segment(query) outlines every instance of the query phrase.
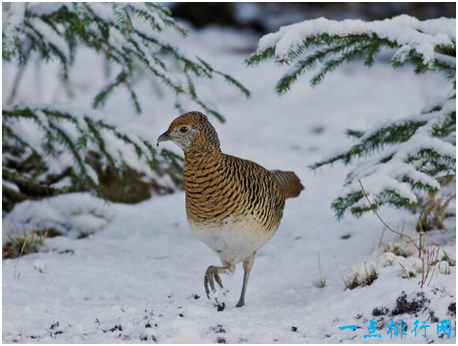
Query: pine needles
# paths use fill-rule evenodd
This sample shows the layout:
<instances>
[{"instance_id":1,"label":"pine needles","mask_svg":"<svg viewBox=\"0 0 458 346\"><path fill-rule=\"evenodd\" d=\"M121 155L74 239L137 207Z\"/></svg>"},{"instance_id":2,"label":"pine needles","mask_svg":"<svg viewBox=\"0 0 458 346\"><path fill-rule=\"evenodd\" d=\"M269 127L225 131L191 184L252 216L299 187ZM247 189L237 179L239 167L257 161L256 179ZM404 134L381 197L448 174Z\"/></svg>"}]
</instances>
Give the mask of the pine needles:
<instances>
[{"instance_id":1,"label":"pine needles","mask_svg":"<svg viewBox=\"0 0 458 346\"><path fill-rule=\"evenodd\" d=\"M185 54L169 40L170 33L185 37L188 31L173 18L169 9L157 3L74 3L47 4L33 3L9 3L4 6L5 22L2 40L2 55L4 63L17 63L20 67L8 99L8 106L3 108L3 202L5 210L9 210L18 202L78 191L92 191L100 196L104 196L100 181L100 171L114 177L123 186L125 172L134 172L148 179L161 191L169 191L181 184L183 158L167 150L158 151L146 140L116 127L112 121L107 121L99 114L89 111L78 111L70 107L58 108L50 105L36 106L15 103L24 67L28 64L31 53L45 61L53 60L60 63L62 80L67 84L77 50L82 46L98 54L115 73L95 96L91 105L93 109L101 109L117 89L124 89L130 97L135 112L140 113L143 108L135 87L135 82L140 74L163 86L175 95L177 108L181 110L184 103L215 117L223 123L225 119L212 102L200 96L197 81L220 78L247 97L251 94L241 83L229 75L214 68L207 62L196 56ZM41 136L39 141L27 134L33 130Z\"/></svg>"},{"instance_id":2,"label":"pine needles","mask_svg":"<svg viewBox=\"0 0 458 346\"><path fill-rule=\"evenodd\" d=\"M134 74L140 68L178 95L185 96L195 103L197 107L206 110L223 122L224 118L215 108L196 93L193 79L198 78L212 79L216 76L221 77L245 96L250 96L249 90L231 76L216 70L208 63L201 59L188 56L172 45L160 38L160 33L169 28L178 32L184 36L188 35L186 29L174 20L169 9L157 4L147 3L64 3L48 8L48 12L38 11L34 5L26 4L23 10L23 22L18 22L10 18L14 13L6 17L6 28L3 34L2 56L4 61L12 61L16 58L20 65L27 64L30 52L38 52L44 60L59 60L62 67L62 78L67 79L78 46L83 45L103 56L109 62L117 66L120 71L116 77L102 88L93 101L93 108L101 108L117 87L126 88L136 111L141 113L141 106L132 83Z\"/></svg>"},{"instance_id":3,"label":"pine needles","mask_svg":"<svg viewBox=\"0 0 458 346\"><path fill-rule=\"evenodd\" d=\"M396 69L409 64L414 66L415 73L439 72L448 77L452 90L451 96L427 100L421 112L396 121L390 121L365 131L346 130L355 143L336 154L310 166L314 170L339 162L352 167L345 180L343 192L330 205L339 219L349 212L357 217L385 205L412 210L422 209L424 218L431 219L431 213L437 225L443 224L439 215L446 215L445 210L450 202L448 198L440 204L435 196L443 186L439 181L445 176L455 176L456 156L455 152L456 110L455 90L456 48L455 19L442 18L424 22L404 15L387 20L368 22L357 20L333 21L322 18L295 24L282 28L277 32L264 36L259 42L258 50L245 61L249 65L256 65L273 58L278 65L289 65L289 69L280 79L275 87L277 94L281 95L289 91L304 73L311 73L310 86L316 86L328 75L344 64L358 62L370 67L389 58L389 65ZM364 196L358 183L359 179L365 182L372 201L370 205L364 204ZM383 52L384 60L376 58ZM428 199L421 198L426 194Z\"/></svg>"},{"instance_id":4,"label":"pine needles","mask_svg":"<svg viewBox=\"0 0 458 346\"><path fill-rule=\"evenodd\" d=\"M182 174L181 159L167 151L158 152L148 141L126 133L100 119L93 114L83 114L66 109L47 107L31 107L23 105L2 110L4 131L8 131L8 136L4 140L4 147L8 148L8 152L15 151L19 155L8 155L3 168L3 190L18 202L27 199L37 199L70 192L90 190L100 195L98 176L91 165L86 161L90 151L99 153L99 162L115 173L119 180L123 180L124 167L129 165L125 160L122 152L107 149L113 139L118 141L135 153L139 161L144 163L157 177L166 174L166 170L170 167L178 174ZM21 130L18 126L25 121L29 121L28 126L34 126L43 133L44 141L42 147L36 147L21 135ZM46 171L46 165L53 156L57 161L62 160L62 155L70 155L75 164L64 172L57 176ZM23 159L30 162L31 166L27 171L23 171L18 165L24 163ZM62 187L55 187L59 182L63 181L69 177L72 182Z\"/></svg>"}]
</instances>

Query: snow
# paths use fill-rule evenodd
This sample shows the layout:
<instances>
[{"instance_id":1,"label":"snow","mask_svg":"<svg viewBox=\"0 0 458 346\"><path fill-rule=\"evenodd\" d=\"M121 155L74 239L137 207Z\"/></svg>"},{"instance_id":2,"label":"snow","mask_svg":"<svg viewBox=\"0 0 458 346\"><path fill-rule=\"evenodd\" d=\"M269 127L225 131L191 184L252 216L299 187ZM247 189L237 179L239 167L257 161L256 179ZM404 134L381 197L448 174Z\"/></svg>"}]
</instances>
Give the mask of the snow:
<instances>
[{"instance_id":1,"label":"snow","mask_svg":"<svg viewBox=\"0 0 458 346\"><path fill-rule=\"evenodd\" d=\"M52 3L28 3L27 6L28 10L39 16L42 15L48 15L53 13L60 9L60 8L64 6L67 8L68 4L64 2L54 2Z\"/></svg>"},{"instance_id":2,"label":"snow","mask_svg":"<svg viewBox=\"0 0 458 346\"><path fill-rule=\"evenodd\" d=\"M430 20L425 23L415 18L405 15L401 15L393 18L380 21L366 22L359 20L349 20L337 21L320 18L313 20L309 20L280 28L277 32L265 35L259 42L257 52L260 53L270 48L274 47L276 56L280 59L297 50L307 38L315 35L324 34L345 36L350 35L369 34L373 33L382 38L397 42L401 47L396 55L404 53L407 49L414 50L421 55L426 65L435 59L435 46L440 45L453 45L456 40L456 19L441 18Z\"/></svg>"},{"instance_id":3,"label":"snow","mask_svg":"<svg viewBox=\"0 0 458 346\"><path fill-rule=\"evenodd\" d=\"M15 39L21 40L24 35L20 28L24 21L26 10L38 16L50 14L58 10L63 6L67 6L67 4L62 2L48 3L37 3L14 2L6 4L3 10L3 19L2 28L5 39L4 46L7 51L12 50ZM33 19L29 21L38 32L45 37L46 40L57 48L68 58L69 50L68 45L54 32L52 28L47 25L43 22L37 19Z\"/></svg>"},{"instance_id":4,"label":"snow","mask_svg":"<svg viewBox=\"0 0 458 346\"><path fill-rule=\"evenodd\" d=\"M70 59L70 52L68 44L62 36L53 29L53 28L46 24L41 20L32 17L29 21L30 25L39 33L48 44L54 46L58 51L62 53L67 61L71 60Z\"/></svg>"},{"instance_id":5,"label":"snow","mask_svg":"<svg viewBox=\"0 0 458 346\"><path fill-rule=\"evenodd\" d=\"M116 18L116 14L113 6L107 6L106 4L98 3L88 3L87 5L92 11L95 15L97 17L101 18L106 21L110 23L110 22L114 24L117 22Z\"/></svg>"},{"instance_id":6,"label":"snow","mask_svg":"<svg viewBox=\"0 0 458 346\"><path fill-rule=\"evenodd\" d=\"M455 316L448 314L448 306L456 301L456 267L450 266L451 275L444 275L437 270L430 285L423 289L424 298L430 301L415 314L393 315L397 300L405 291L407 302L419 299L418 278L403 278L397 261L406 261L403 257L383 252L384 244L398 244L402 240L387 231L373 215L368 214L358 220L350 217L338 222L329 207L341 188L349 169L338 164L315 173L306 167L353 143L343 134L346 128L365 130L383 121L400 119L406 114L418 114L426 96L445 95L449 87L444 77L432 74L417 76L408 68L393 71L387 66L376 65L370 69L356 65L348 65L330 75L319 87L310 90L305 76L289 94L279 98L274 93L274 86L282 71L272 63L249 69L244 65L245 52L252 50L258 38L246 34L212 28L201 32L192 32L179 48L186 52L197 52L219 70L229 73L249 87L253 96L248 101L220 82L206 81L199 87L212 93L227 122L223 125L210 117L218 132L224 152L252 160L268 168L296 171L306 188L299 198L288 200L278 233L260 250L250 277L245 308L234 308L240 293L243 271L240 265L232 277L221 276L226 289L225 308L222 312L205 298L203 276L208 265L219 265L217 256L191 234L186 220L183 191L167 196L157 196L136 205L107 203L85 194L61 196L44 201L22 203L3 220L3 232L26 225L26 229L53 227L65 235L47 239L41 253L22 256L17 265L18 278L14 276L16 259L3 259L3 342L92 343L128 342L191 343L328 343L352 342L393 343L400 340L386 335L388 322L402 320L408 327L406 343L456 342ZM140 135L153 143L179 113L173 107L173 95L156 93L148 79L139 79L135 86L144 110L143 115L136 115L123 88L117 89L104 108L105 118L130 133ZM60 92L53 63L41 67L51 87L43 91L42 99L37 100L33 83L35 76L32 64L23 79L31 82L18 95L18 101L58 102L77 107L87 106L105 83L103 65L92 53L83 50L77 53L75 68L69 71L76 97L73 101ZM378 278L369 286L345 290L342 274L359 268L363 262L376 264ZM379 211L392 227L415 237L415 220L410 213L383 208ZM427 233L427 241L438 241L453 258L456 251L455 229L444 232L434 230ZM439 319L452 321L452 336L440 338L431 319L431 312ZM427 340L410 333L414 320L428 320ZM370 319L376 320L381 339L364 339ZM4 90L9 88L15 70L7 64L3 80ZM315 286L320 277L317 258L319 252L326 286L321 289ZM373 316L374 308L387 308L391 311L382 316ZM361 327L355 331L337 329L352 324ZM179 152L172 144L166 143L165 148ZM411 256L410 264L418 262Z\"/></svg>"},{"instance_id":7,"label":"snow","mask_svg":"<svg viewBox=\"0 0 458 346\"><path fill-rule=\"evenodd\" d=\"M15 207L13 211L3 218L2 227L2 234L3 246L8 239L8 234L20 233L25 234L30 231L40 231L53 230L59 233L76 239L99 231L107 226L109 221L113 216L110 206L104 201L84 193L74 193L72 194L62 195L52 198L36 202L32 201L26 201L19 204Z\"/></svg>"},{"instance_id":8,"label":"snow","mask_svg":"<svg viewBox=\"0 0 458 346\"><path fill-rule=\"evenodd\" d=\"M453 272L452 271L448 262L446 261L440 261L437 265L437 269L439 272L440 273L444 275L449 275Z\"/></svg>"},{"instance_id":9,"label":"snow","mask_svg":"<svg viewBox=\"0 0 458 346\"><path fill-rule=\"evenodd\" d=\"M14 37L18 34L16 33L18 26L23 23L26 5L27 4L20 2L13 2L5 5L8 10L2 11L2 20L3 18L2 26L2 30L5 40L1 43L5 50L10 51L13 49L14 43Z\"/></svg>"},{"instance_id":10,"label":"snow","mask_svg":"<svg viewBox=\"0 0 458 346\"><path fill-rule=\"evenodd\" d=\"M416 277L421 276L422 264L421 260L417 257L412 257L407 258L401 257L397 257L393 265L394 265L398 272L401 277L407 279Z\"/></svg>"}]
</instances>

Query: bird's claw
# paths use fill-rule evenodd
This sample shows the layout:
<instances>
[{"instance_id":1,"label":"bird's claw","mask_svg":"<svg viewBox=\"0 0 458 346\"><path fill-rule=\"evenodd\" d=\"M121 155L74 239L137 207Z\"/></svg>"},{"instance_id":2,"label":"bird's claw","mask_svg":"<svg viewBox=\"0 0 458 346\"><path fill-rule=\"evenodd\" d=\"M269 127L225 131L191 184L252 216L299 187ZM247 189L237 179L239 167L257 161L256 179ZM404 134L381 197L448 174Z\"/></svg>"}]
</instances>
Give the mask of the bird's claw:
<instances>
[{"instance_id":1,"label":"bird's claw","mask_svg":"<svg viewBox=\"0 0 458 346\"><path fill-rule=\"evenodd\" d=\"M220 287L223 294L225 296L224 288L220 277L217 270L214 266L210 266L207 270L204 277L204 286L207 297L209 300L211 299L210 294L214 295L215 296L215 300L218 304L218 300L216 296L217 290L216 292L215 284L215 280L219 287Z\"/></svg>"}]
</instances>

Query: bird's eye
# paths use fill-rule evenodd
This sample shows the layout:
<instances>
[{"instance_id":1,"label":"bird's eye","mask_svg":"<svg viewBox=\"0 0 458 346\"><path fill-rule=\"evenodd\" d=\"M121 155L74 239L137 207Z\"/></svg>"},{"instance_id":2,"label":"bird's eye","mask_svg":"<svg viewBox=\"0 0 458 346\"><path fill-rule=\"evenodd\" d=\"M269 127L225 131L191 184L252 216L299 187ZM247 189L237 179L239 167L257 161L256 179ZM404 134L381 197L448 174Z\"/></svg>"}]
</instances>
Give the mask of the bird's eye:
<instances>
[{"instance_id":1,"label":"bird's eye","mask_svg":"<svg viewBox=\"0 0 458 346\"><path fill-rule=\"evenodd\" d=\"M189 127L183 126L179 128L179 132L183 134L187 133L189 129L187 128Z\"/></svg>"}]
</instances>

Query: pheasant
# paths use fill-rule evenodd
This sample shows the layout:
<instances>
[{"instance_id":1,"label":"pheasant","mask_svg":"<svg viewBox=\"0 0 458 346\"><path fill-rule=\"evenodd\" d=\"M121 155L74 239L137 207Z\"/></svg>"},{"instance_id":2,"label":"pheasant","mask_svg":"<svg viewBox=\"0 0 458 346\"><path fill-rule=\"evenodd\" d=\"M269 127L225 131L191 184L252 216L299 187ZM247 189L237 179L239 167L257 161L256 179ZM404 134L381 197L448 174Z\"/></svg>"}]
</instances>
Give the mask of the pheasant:
<instances>
[{"instance_id":1,"label":"pheasant","mask_svg":"<svg viewBox=\"0 0 458 346\"><path fill-rule=\"evenodd\" d=\"M212 249L220 258L222 266L209 266L204 277L204 288L207 296L210 300L210 289L215 293L215 282L223 289L220 274L230 274L234 272L236 264L243 262L244 273L242 291L237 307L244 306L248 280L258 250L270 240L278 228L282 217L286 199L297 197L304 188L296 174L292 172L270 171L251 161L225 154L221 150L217 133L205 115L199 112L189 112L180 116L173 121L166 132L158 138L158 143L170 140L179 146L184 152L184 185L186 196L186 211L188 223L193 234Z\"/></svg>"}]
</instances>

